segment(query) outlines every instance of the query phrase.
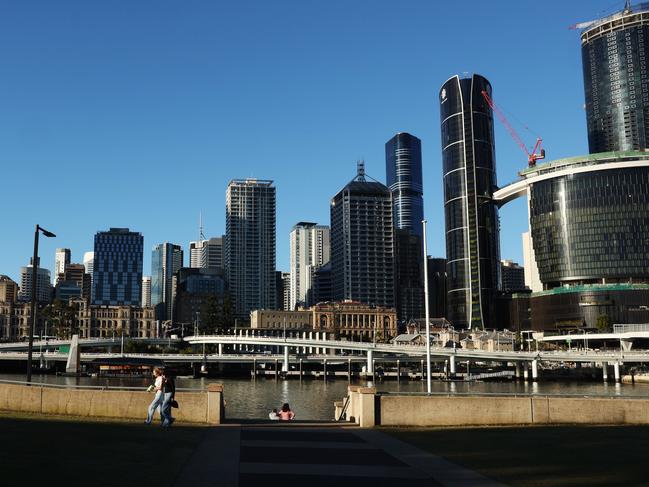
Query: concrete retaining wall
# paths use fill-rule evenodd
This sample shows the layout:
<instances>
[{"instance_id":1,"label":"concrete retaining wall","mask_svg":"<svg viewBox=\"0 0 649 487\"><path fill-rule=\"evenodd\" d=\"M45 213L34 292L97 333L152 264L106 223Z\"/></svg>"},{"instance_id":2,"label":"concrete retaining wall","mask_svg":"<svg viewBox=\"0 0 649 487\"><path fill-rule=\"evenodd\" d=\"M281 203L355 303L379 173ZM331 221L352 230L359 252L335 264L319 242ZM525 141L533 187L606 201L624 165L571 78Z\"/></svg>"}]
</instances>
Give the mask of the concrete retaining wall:
<instances>
[{"instance_id":1,"label":"concrete retaining wall","mask_svg":"<svg viewBox=\"0 0 649 487\"><path fill-rule=\"evenodd\" d=\"M347 411L347 419L366 427L379 426L462 426L580 424L649 424L649 399L601 398L579 398L540 396L533 397L402 395L392 394L378 395L370 388L349 388L350 404Z\"/></svg>"},{"instance_id":2,"label":"concrete retaining wall","mask_svg":"<svg viewBox=\"0 0 649 487\"><path fill-rule=\"evenodd\" d=\"M21 385L0 383L0 410L58 415L66 415L84 417L111 418L145 420L148 406L155 395L143 391L84 389ZM180 407L173 410L174 417L180 422L211 424L219 424L224 416L223 399L223 387L218 384L209 384L207 392L177 392L176 397Z\"/></svg>"},{"instance_id":3,"label":"concrete retaining wall","mask_svg":"<svg viewBox=\"0 0 649 487\"><path fill-rule=\"evenodd\" d=\"M649 399L593 398L537 397L447 397L425 396L396 396L386 395L378 397L377 405L380 411L376 415L381 426L445 426L490 425L560 424L649 424Z\"/></svg>"}]
</instances>

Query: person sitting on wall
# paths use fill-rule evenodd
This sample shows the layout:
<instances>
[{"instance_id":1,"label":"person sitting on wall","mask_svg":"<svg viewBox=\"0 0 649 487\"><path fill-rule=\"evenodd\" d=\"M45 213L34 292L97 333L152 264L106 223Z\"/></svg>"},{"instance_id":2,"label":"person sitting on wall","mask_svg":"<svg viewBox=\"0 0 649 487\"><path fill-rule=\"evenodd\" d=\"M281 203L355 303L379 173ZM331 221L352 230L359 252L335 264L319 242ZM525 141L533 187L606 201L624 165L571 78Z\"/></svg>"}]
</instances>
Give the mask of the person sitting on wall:
<instances>
[{"instance_id":1,"label":"person sitting on wall","mask_svg":"<svg viewBox=\"0 0 649 487\"><path fill-rule=\"evenodd\" d=\"M269 414L269 419L272 421L279 421L280 417L278 413L278 411L275 407Z\"/></svg>"},{"instance_id":2,"label":"person sitting on wall","mask_svg":"<svg viewBox=\"0 0 649 487\"><path fill-rule=\"evenodd\" d=\"M295 415L295 413L291 410L289 404L285 402L278 413L280 422L281 421L289 421L294 419Z\"/></svg>"}]
</instances>

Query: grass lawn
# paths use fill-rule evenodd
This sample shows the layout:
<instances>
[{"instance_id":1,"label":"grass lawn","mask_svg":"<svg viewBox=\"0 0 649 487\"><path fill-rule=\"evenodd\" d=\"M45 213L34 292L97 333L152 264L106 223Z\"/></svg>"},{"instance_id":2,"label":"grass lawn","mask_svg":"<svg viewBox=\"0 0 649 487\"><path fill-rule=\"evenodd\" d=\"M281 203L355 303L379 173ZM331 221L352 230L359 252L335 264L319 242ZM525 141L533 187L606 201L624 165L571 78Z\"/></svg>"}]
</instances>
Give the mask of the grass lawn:
<instances>
[{"instance_id":1,"label":"grass lawn","mask_svg":"<svg viewBox=\"0 0 649 487\"><path fill-rule=\"evenodd\" d=\"M520 427L449 429L382 429L382 431L434 454L479 472L488 477L512 486L529 487L552 486L649 486L649 426L556 426L552 427Z\"/></svg>"},{"instance_id":2,"label":"grass lawn","mask_svg":"<svg viewBox=\"0 0 649 487\"><path fill-rule=\"evenodd\" d=\"M77 485L100 486L115 485L124 486L171 486L183 466L208 429L200 427L175 425L171 428L160 428L159 423L149 426L133 422L92 422L81 419L55 418L9 413L0 413L0 484L4 486L59 485L73 486Z\"/></svg>"}]
</instances>

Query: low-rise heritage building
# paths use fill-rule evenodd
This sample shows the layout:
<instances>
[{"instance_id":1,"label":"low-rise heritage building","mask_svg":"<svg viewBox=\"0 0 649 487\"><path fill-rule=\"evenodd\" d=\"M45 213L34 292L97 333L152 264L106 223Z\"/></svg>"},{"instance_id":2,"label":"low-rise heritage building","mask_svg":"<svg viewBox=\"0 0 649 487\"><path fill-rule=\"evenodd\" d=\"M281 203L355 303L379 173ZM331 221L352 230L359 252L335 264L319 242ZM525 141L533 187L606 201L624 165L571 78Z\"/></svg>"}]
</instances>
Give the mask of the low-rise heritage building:
<instances>
[{"instance_id":1,"label":"low-rise heritage building","mask_svg":"<svg viewBox=\"0 0 649 487\"><path fill-rule=\"evenodd\" d=\"M358 302L345 300L345 301L319 303L309 309L313 315L313 324L314 330L333 332L338 337L347 338L351 340L358 339L385 341L397 335L397 318L396 309L392 307L372 306Z\"/></svg>"},{"instance_id":2,"label":"low-rise heritage building","mask_svg":"<svg viewBox=\"0 0 649 487\"><path fill-rule=\"evenodd\" d=\"M80 338L89 338L94 337L103 338L114 337L123 335L128 337L141 338L157 338L159 334L154 307L145 307L129 305L91 305L88 300L78 299L69 302L77 308L77 321L76 325Z\"/></svg>"},{"instance_id":3,"label":"low-rise heritage building","mask_svg":"<svg viewBox=\"0 0 649 487\"><path fill-rule=\"evenodd\" d=\"M251 328L256 329L281 330L307 330L328 332L339 338L346 338L352 340L386 341L397 335L397 322L396 309L390 307L372 306L353 301L319 303L307 309L301 309L293 311L271 310L255 310L251 312Z\"/></svg>"},{"instance_id":4,"label":"low-rise heritage building","mask_svg":"<svg viewBox=\"0 0 649 487\"><path fill-rule=\"evenodd\" d=\"M18 300L18 296L19 288L18 284L6 275L0 275L0 303L12 303Z\"/></svg>"},{"instance_id":5,"label":"low-rise heritage building","mask_svg":"<svg viewBox=\"0 0 649 487\"><path fill-rule=\"evenodd\" d=\"M294 311L286 310L255 310L251 312L251 329L267 329L280 330L284 329L291 330L313 330L312 312L308 310L298 310Z\"/></svg>"},{"instance_id":6,"label":"low-rise heritage building","mask_svg":"<svg viewBox=\"0 0 649 487\"><path fill-rule=\"evenodd\" d=\"M15 341L29 336L29 330L31 311L31 303L19 301L11 302L5 301L0 303L0 340L7 341ZM41 331L45 329L45 322L46 320L42 314L42 310L46 305L39 303L39 311L37 315L38 320L35 327L34 335L39 335Z\"/></svg>"}]
</instances>

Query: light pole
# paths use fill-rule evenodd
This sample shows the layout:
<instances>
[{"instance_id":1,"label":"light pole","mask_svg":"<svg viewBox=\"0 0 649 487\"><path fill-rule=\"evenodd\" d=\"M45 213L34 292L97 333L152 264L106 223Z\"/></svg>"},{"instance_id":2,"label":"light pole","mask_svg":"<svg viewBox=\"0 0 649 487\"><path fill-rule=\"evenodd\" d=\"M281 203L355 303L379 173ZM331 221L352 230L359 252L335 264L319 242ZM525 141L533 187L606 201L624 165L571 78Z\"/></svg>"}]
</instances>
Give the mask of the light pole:
<instances>
[{"instance_id":1,"label":"light pole","mask_svg":"<svg viewBox=\"0 0 649 487\"><path fill-rule=\"evenodd\" d=\"M430 337L429 294L427 263L427 250L426 227L427 221L422 219L423 235L423 253L424 275L425 305L426 335L426 349L427 371L427 391L430 395L432 391L431 374L431 360Z\"/></svg>"},{"instance_id":2,"label":"light pole","mask_svg":"<svg viewBox=\"0 0 649 487\"><path fill-rule=\"evenodd\" d=\"M35 228L34 241L34 250L32 264L32 273L30 322L28 342L27 375L27 382L31 382L32 370L33 338L36 321L36 316L37 312L36 301L38 265L38 254L39 232L42 232L44 236L51 238L57 236L53 233L48 231L41 227L37 224Z\"/></svg>"}]
</instances>

